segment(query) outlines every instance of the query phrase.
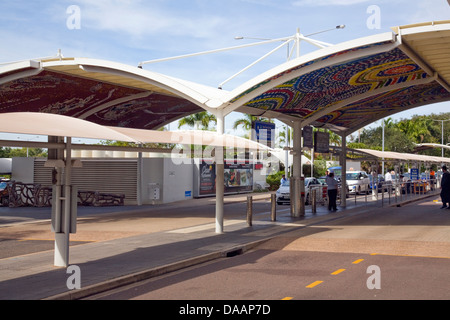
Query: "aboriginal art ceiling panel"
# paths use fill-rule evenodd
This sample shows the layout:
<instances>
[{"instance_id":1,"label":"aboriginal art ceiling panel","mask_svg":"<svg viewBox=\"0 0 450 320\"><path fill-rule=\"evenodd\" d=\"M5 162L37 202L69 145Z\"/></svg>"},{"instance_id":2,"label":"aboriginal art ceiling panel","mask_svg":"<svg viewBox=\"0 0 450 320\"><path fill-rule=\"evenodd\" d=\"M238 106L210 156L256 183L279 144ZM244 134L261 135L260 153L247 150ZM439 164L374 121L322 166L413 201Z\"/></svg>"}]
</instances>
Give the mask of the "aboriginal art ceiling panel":
<instances>
[{"instance_id":1,"label":"aboriginal art ceiling panel","mask_svg":"<svg viewBox=\"0 0 450 320\"><path fill-rule=\"evenodd\" d=\"M338 127L349 128L354 131L362 127L396 112L399 110L405 110L428 104L441 102L450 100L450 93L436 82L431 82L427 84L415 86L411 86L375 95L339 109L322 117L317 120L317 125L321 126L328 123Z\"/></svg>"},{"instance_id":2,"label":"aboriginal art ceiling panel","mask_svg":"<svg viewBox=\"0 0 450 320\"><path fill-rule=\"evenodd\" d=\"M154 129L188 114L203 111L200 107L180 97L123 86L81 77L76 77L72 75L44 70L38 74L8 82L0 85L0 112L36 112L51 113L81 118L102 125L146 129Z\"/></svg>"},{"instance_id":3,"label":"aboriginal art ceiling panel","mask_svg":"<svg viewBox=\"0 0 450 320\"><path fill-rule=\"evenodd\" d=\"M435 100L448 99L448 92L438 85L424 86L430 76L402 51L397 48L390 51L356 59L345 63L328 66L300 76L284 83L269 90L249 101L245 106L268 111L273 111L304 119L315 117L322 123L345 128L355 127L358 122L363 123L381 111L388 113L393 113L409 105L420 105ZM378 90L393 98L385 100L381 103L382 107L373 106L374 101L381 102L376 98ZM354 102L372 94L376 97L363 102ZM422 84L419 88L413 87L408 89L408 84ZM407 87L403 90L396 90L400 87ZM340 108L347 106L347 101L350 106L344 109ZM338 106L336 110L332 110L334 106ZM346 117L341 119L345 113ZM330 110L329 114L325 110Z\"/></svg>"}]
</instances>

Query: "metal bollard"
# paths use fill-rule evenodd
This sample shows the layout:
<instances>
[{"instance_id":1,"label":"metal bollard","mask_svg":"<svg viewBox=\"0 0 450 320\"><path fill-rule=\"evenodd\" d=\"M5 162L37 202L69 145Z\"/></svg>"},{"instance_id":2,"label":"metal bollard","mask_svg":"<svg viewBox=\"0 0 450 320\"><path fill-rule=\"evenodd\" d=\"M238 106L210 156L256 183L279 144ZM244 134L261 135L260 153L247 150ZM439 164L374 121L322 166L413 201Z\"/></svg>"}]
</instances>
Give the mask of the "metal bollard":
<instances>
[{"instance_id":1,"label":"metal bollard","mask_svg":"<svg viewBox=\"0 0 450 320\"><path fill-rule=\"evenodd\" d=\"M252 226L252 213L253 215L252 208L252 196L247 196L247 224L248 226Z\"/></svg>"},{"instance_id":2,"label":"metal bollard","mask_svg":"<svg viewBox=\"0 0 450 320\"><path fill-rule=\"evenodd\" d=\"M275 194L271 194L271 220L272 222L276 221L276 196Z\"/></svg>"},{"instance_id":3,"label":"metal bollard","mask_svg":"<svg viewBox=\"0 0 450 320\"><path fill-rule=\"evenodd\" d=\"M393 186L389 185L388 192L388 200L389 198L388 204L391 204L391 195L392 187Z\"/></svg>"},{"instance_id":4,"label":"metal bollard","mask_svg":"<svg viewBox=\"0 0 450 320\"><path fill-rule=\"evenodd\" d=\"M316 213L316 190L318 189L313 188L311 191L311 199L312 213Z\"/></svg>"}]
</instances>

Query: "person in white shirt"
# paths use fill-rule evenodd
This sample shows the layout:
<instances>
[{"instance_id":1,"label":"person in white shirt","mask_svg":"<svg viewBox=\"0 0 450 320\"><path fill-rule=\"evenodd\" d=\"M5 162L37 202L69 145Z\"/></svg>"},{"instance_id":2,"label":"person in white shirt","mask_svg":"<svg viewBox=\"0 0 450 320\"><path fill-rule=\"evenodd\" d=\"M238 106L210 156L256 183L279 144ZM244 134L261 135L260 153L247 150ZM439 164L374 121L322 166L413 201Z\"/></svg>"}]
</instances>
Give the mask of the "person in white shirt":
<instances>
[{"instance_id":1,"label":"person in white shirt","mask_svg":"<svg viewBox=\"0 0 450 320\"><path fill-rule=\"evenodd\" d=\"M328 200L329 198L328 205L328 210L333 211L337 211L337 207L336 203L338 187L338 181L334 179L334 174L335 173L331 172L326 176L325 182L326 181L328 188L327 186Z\"/></svg>"}]
</instances>

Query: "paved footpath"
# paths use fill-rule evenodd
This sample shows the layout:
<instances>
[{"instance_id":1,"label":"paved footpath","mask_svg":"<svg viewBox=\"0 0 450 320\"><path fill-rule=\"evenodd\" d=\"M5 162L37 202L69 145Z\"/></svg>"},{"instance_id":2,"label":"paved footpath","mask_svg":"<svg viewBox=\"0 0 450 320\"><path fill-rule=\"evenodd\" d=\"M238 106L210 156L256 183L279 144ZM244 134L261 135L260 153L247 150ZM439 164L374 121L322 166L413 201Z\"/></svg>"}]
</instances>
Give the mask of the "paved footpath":
<instances>
[{"instance_id":1,"label":"paved footpath","mask_svg":"<svg viewBox=\"0 0 450 320\"><path fill-rule=\"evenodd\" d=\"M350 200L347 207L335 213L329 213L326 208L319 205L315 214L307 211L305 218L291 218L288 206L277 206L276 222L270 221L270 193L252 194L255 213L252 226L248 226L245 218L245 207L246 195L226 196L224 233L219 234L215 232L214 214L214 198L207 198L183 201L178 203L158 206L108 208L79 208L78 233L71 235L71 240L88 242L70 247L70 265L79 266L81 273L81 289L69 290L67 286L68 279L71 275L66 268L53 266L54 250L49 250L0 259L0 300L75 299L79 299L102 291L229 255L242 253L290 231L336 220L348 216L381 209L384 213L395 212L395 207L386 206L379 208L364 205L354 206ZM49 231L49 221L32 217L46 217L45 209L39 208L38 213L26 214L23 208L14 212L16 218L20 217L20 223L0 224L0 238L33 239L47 240L54 239L54 235ZM0 215L12 219L7 207ZM425 201L431 202L436 196ZM96 210L96 215L89 214Z\"/></svg>"}]
</instances>

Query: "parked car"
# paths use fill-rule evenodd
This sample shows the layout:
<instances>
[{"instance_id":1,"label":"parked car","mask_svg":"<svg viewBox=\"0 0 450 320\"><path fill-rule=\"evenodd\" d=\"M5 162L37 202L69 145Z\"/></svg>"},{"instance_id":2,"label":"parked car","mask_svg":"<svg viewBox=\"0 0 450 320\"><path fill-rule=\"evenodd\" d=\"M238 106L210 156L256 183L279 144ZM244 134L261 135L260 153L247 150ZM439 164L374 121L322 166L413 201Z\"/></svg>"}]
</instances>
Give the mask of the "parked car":
<instances>
[{"instance_id":1,"label":"parked car","mask_svg":"<svg viewBox=\"0 0 450 320\"><path fill-rule=\"evenodd\" d=\"M376 191L377 189L379 193L381 190L385 180L383 175L382 174L378 174L377 181L377 185L375 187ZM373 187L373 175L369 174L371 175L368 175L370 180L370 185L369 187L371 191Z\"/></svg>"},{"instance_id":2,"label":"parked car","mask_svg":"<svg viewBox=\"0 0 450 320\"><path fill-rule=\"evenodd\" d=\"M277 204L281 205L282 204L289 204L290 202L290 180L285 181L276 192L276 198ZM305 178L305 204L308 205L309 203L309 197L310 187L315 186L321 187L323 186L321 182L317 179L313 177L308 177L310 178Z\"/></svg>"},{"instance_id":3,"label":"parked car","mask_svg":"<svg viewBox=\"0 0 450 320\"><path fill-rule=\"evenodd\" d=\"M348 187L348 189L349 193L353 193L360 194L363 192L368 193L370 190L370 179L366 172L362 171L349 171L351 172L346 172L346 180Z\"/></svg>"}]
</instances>

